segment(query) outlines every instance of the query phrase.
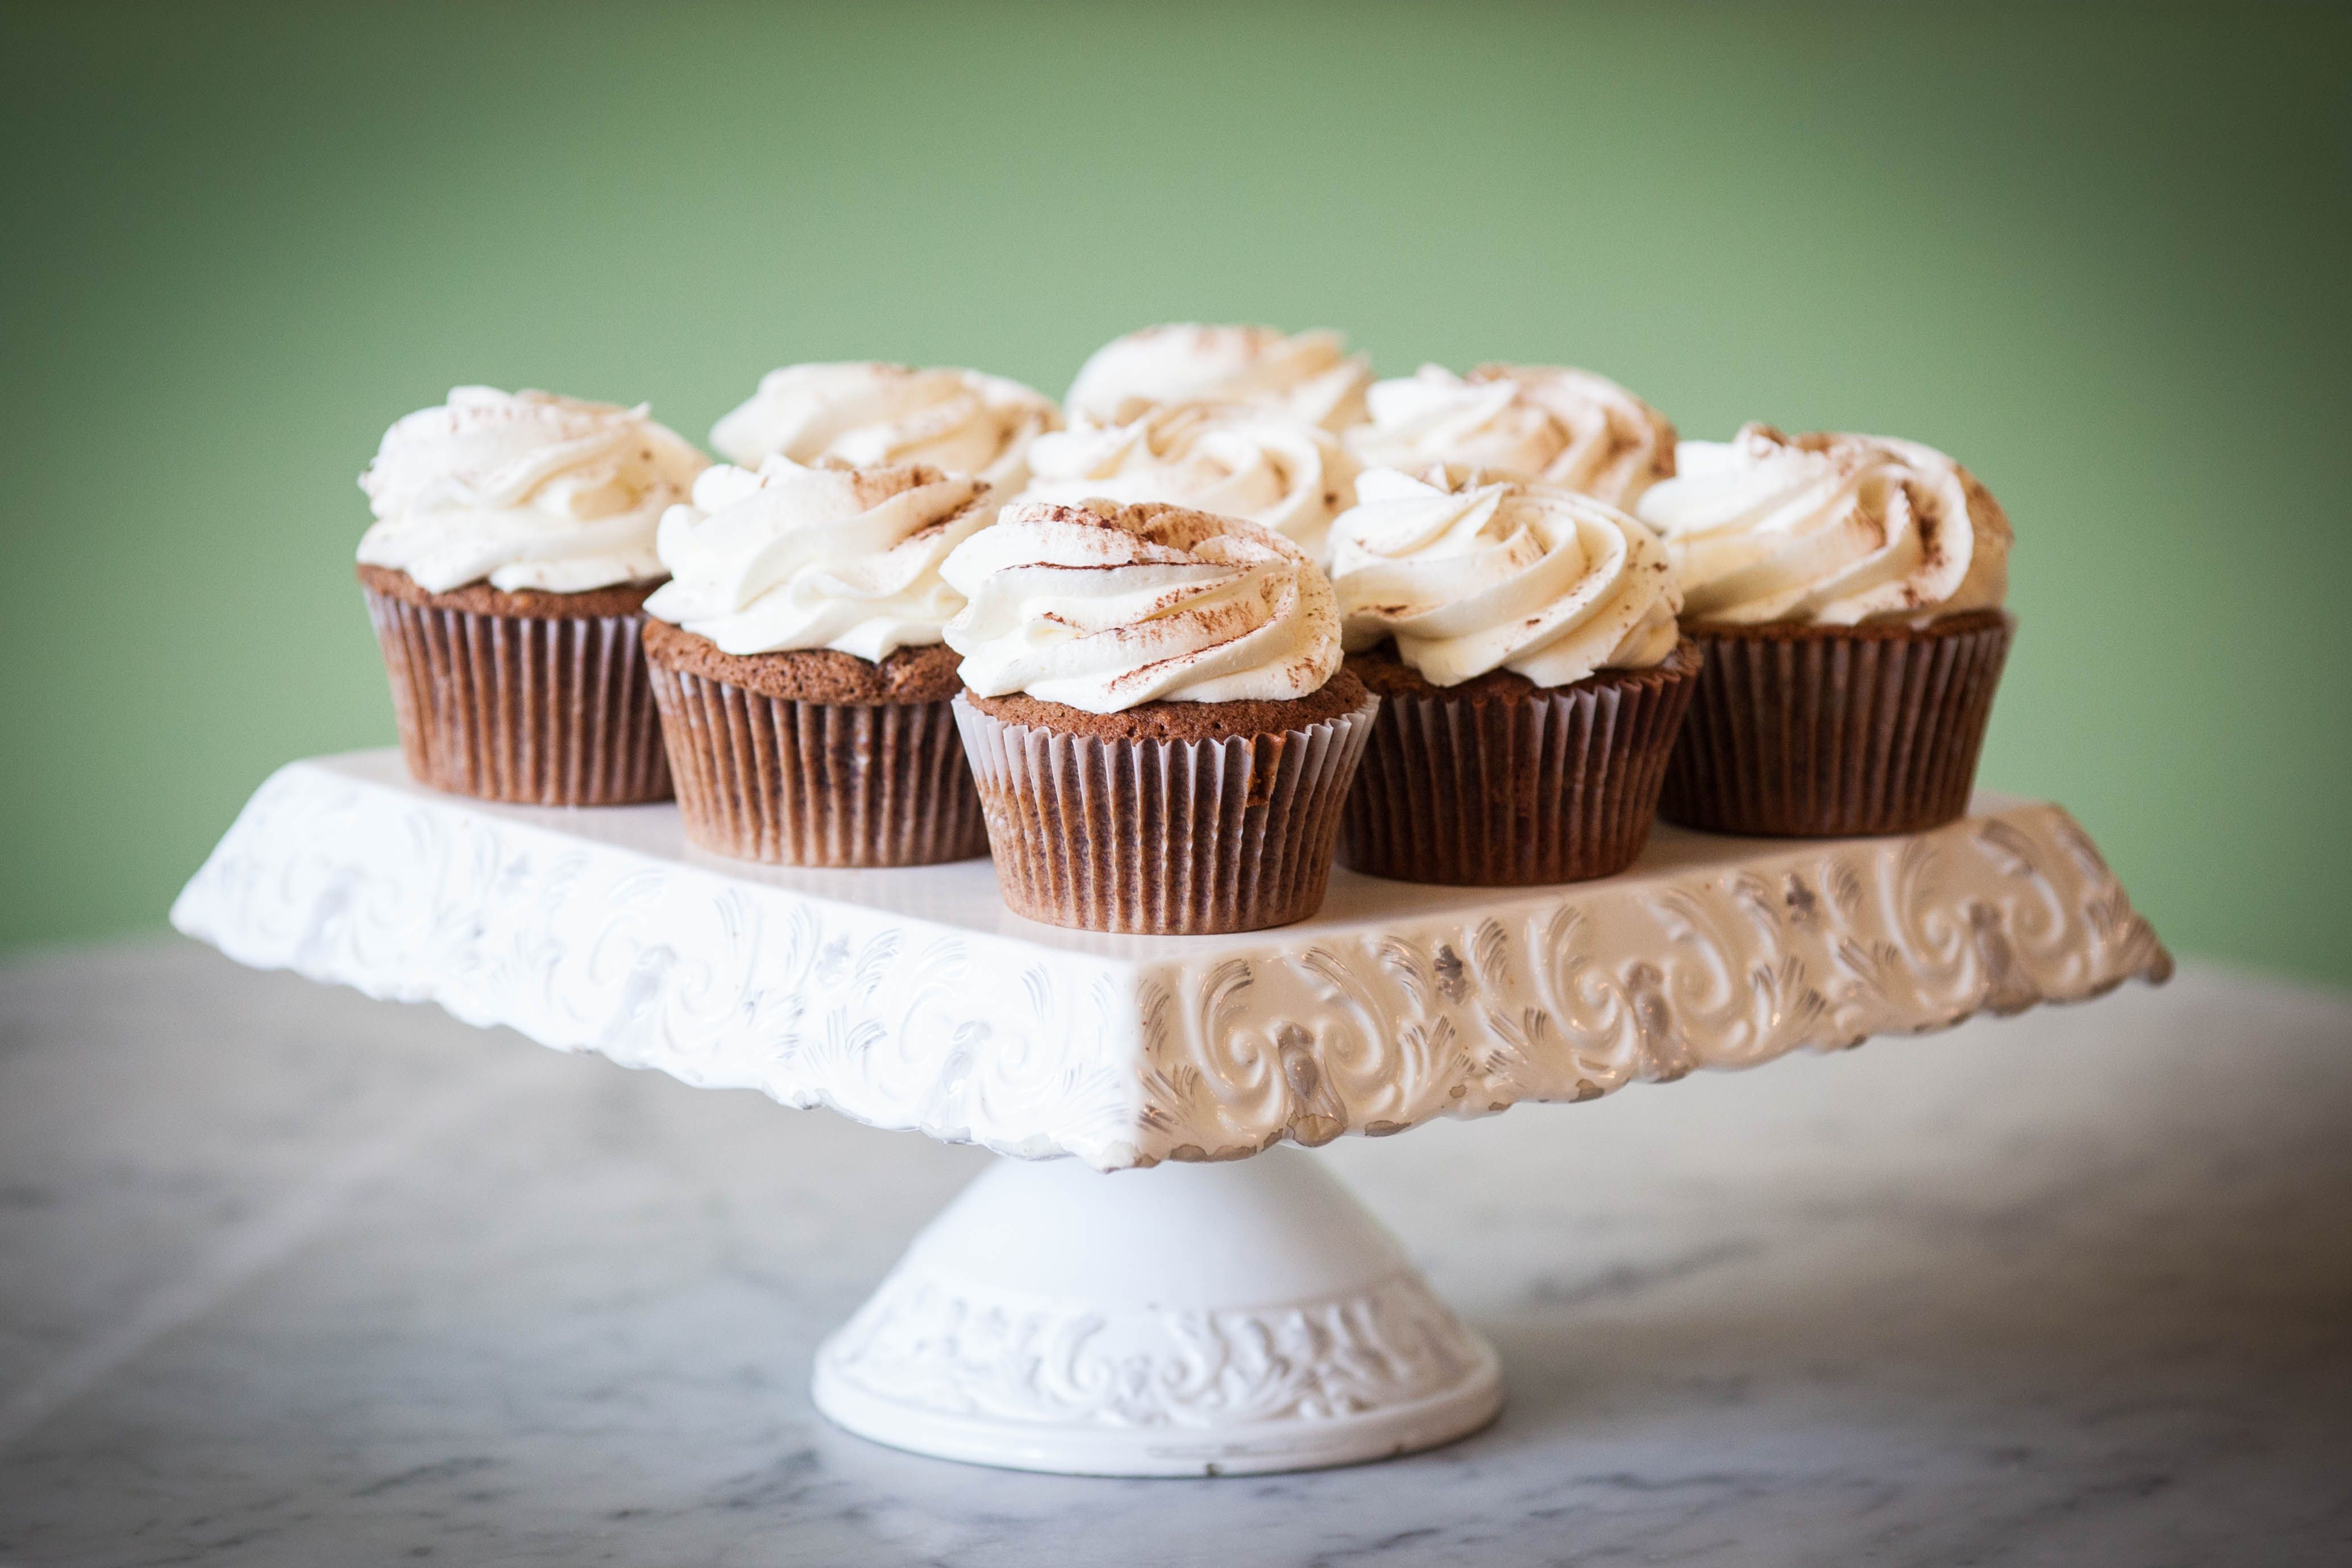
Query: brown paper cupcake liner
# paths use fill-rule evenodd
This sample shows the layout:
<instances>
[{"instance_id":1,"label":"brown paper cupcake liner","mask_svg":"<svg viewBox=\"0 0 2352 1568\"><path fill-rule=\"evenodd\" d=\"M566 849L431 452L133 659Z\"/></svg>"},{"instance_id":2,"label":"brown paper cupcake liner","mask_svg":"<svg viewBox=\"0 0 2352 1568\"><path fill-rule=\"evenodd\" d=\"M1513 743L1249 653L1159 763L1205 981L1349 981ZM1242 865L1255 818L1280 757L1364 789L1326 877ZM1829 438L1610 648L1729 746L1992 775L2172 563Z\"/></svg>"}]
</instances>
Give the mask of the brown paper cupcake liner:
<instances>
[{"instance_id":1,"label":"brown paper cupcake liner","mask_svg":"<svg viewBox=\"0 0 2352 1568\"><path fill-rule=\"evenodd\" d=\"M1965 814L1996 689L2016 623L2006 612L1989 611L1949 617L1924 627L1686 626L1706 649L1706 664L1668 768L1659 812L1672 821L1706 831L1761 836L1841 836L1917 831Z\"/></svg>"},{"instance_id":2,"label":"brown paper cupcake liner","mask_svg":"<svg viewBox=\"0 0 2352 1568\"><path fill-rule=\"evenodd\" d=\"M1698 651L1685 642L1665 663L1650 670L1609 672L1568 686L1480 696L1402 695L1387 690L1343 818L1339 858L1354 871L1399 880L1459 885L1512 886L1580 881L1612 874L1633 863L1647 841L1670 751L1702 665Z\"/></svg>"},{"instance_id":3,"label":"brown paper cupcake liner","mask_svg":"<svg viewBox=\"0 0 2352 1568\"><path fill-rule=\"evenodd\" d=\"M685 831L691 842L721 854L773 863L841 867L912 866L974 858L989 849L982 812L948 701L841 703L779 698L656 663L651 667Z\"/></svg>"},{"instance_id":4,"label":"brown paper cupcake liner","mask_svg":"<svg viewBox=\"0 0 2352 1568\"><path fill-rule=\"evenodd\" d=\"M505 802L575 806L617 805L668 800L670 781L635 615L517 616L434 607L364 588L368 609L387 665L403 751L410 772L419 781L443 790Z\"/></svg>"},{"instance_id":5,"label":"brown paper cupcake liner","mask_svg":"<svg viewBox=\"0 0 2352 1568\"><path fill-rule=\"evenodd\" d=\"M1207 934L1257 929L1303 920L1320 906L1328 882L1342 805L1379 705L1372 697L1350 712L1279 734L1191 740L1095 737L1003 721L959 697L952 703L982 803L1003 895L1014 913L1048 924L1118 933Z\"/></svg>"}]
</instances>

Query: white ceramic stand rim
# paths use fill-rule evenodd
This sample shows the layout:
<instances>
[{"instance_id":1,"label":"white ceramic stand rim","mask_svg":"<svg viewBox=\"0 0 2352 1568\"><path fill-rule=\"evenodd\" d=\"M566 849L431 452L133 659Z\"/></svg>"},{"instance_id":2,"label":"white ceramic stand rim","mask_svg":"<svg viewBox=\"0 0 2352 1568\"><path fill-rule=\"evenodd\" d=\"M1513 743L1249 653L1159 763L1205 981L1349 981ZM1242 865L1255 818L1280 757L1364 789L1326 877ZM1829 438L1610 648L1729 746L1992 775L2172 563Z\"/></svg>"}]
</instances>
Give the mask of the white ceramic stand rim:
<instances>
[{"instance_id":1,"label":"white ceramic stand rim","mask_svg":"<svg viewBox=\"0 0 2352 1568\"><path fill-rule=\"evenodd\" d=\"M1100 1174L1073 1161L999 1161L930 1223L859 1312L819 1349L813 1390L820 1412L858 1436L918 1453L1005 1468L1110 1476L1207 1476L1306 1469L1391 1457L1453 1441L1490 1423L1503 1401L1497 1357L1431 1291L1391 1237L1309 1154L1280 1148L1244 1162Z\"/></svg>"}]
</instances>

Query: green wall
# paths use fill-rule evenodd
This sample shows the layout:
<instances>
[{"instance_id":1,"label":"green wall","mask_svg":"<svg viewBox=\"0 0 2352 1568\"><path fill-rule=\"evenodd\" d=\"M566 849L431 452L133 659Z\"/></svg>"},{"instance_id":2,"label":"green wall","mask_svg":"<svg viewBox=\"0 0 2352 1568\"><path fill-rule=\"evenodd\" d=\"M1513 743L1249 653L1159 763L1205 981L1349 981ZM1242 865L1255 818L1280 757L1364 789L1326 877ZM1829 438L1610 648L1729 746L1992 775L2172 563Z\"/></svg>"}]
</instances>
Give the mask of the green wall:
<instances>
[{"instance_id":1,"label":"green wall","mask_svg":"<svg viewBox=\"0 0 2352 1568\"><path fill-rule=\"evenodd\" d=\"M2023 618L1983 777L2073 807L2176 946L2260 967L2352 981L2342 897L2352 883L2347 371L2352 141L2346 26L2323 12L1473 7L1155 9L532 7L8 7L0 29L5 618L0 618L0 944L49 943L151 926L251 788L285 758L390 741L391 712L350 569L365 511L352 482L387 422L466 380L639 400L696 439L773 363L851 356L981 365L1058 392L1087 349L1123 329L1171 317L1343 326L1387 373L1496 357L1582 363L1628 382L1698 435L1751 418L1911 434L1960 455L2003 499L2018 528L2013 603Z\"/></svg>"}]
</instances>

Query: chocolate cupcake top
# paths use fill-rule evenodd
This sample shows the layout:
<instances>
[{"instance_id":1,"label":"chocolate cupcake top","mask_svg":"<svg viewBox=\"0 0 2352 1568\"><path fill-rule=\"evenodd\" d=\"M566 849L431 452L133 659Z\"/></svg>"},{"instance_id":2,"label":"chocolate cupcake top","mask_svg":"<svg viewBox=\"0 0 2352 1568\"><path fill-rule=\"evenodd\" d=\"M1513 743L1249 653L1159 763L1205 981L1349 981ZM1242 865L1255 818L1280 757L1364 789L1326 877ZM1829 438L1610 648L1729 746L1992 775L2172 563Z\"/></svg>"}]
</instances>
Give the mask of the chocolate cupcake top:
<instances>
[{"instance_id":1,"label":"chocolate cupcake top","mask_svg":"<svg viewBox=\"0 0 2352 1568\"><path fill-rule=\"evenodd\" d=\"M1097 350L1081 368L1064 400L1071 418L1098 424L1126 423L1158 403L1203 401L1244 403L1272 410L1337 432L1364 418L1363 391L1371 380L1367 358L1347 354L1344 337L1332 330L1313 330L1291 336L1264 326L1174 324L1149 328L1115 340Z\"/></svg>"},{"instance_id":2,"label":"chocolate cupcake top","mask_svg":"<svg viewBox=\"0 0 2352 1568\"><path fill-rule=\"evenodd\" d=\"M1335 524L1333 576L1349 649L1368 649L1393 638L1399 658L1433 685L1451 686L1496 670L1508 670L1544 686L1566 685L1602 669L1647 668L1664 660L1679 641L1680 587L1661 540L1633 517L1580 492L1457 466L1435 465L1418 476L1383 469L1367 470L1359 480L1359 504Z\"/></svg>"},{"instance_id":3,"label":"chocolate cupcake top","mask_svg":"<svg viewBox=\"0 0 2352 1568\"><path fill-rule=\"evenodd\" d=\"M918 369L894 363L855 361L797 364L769 371L751 398L721 418L711 431L712 444L723 456L746 468L779 455L804 465L830 456L861 466L918 464L975 476L992 486L999 501L1018 493L1027 478L1026 453L1034 437L1063 426L1061 412L1046 396L1013 381L963 369Z\"/></svg>"},{"instance_id":4,"label":"chocolate cupcake top","mask_svg":"<svg viewBox=\"0 0 2352 1568\"><path fill-rule=\"evenodd\" d=\"M1829 432L1791 437L1769 425L1749 423L1730 443L1682 442L1676 476L1647 493L1638 513L1664 535L1684 578L1687 618L1740 625L1779 622L1833 625L1898 620L1920 621L2000 605L2005 593L2011 530L2000 506L1969 472L1948 455L1915 442Z\"/></svg>"},{"instance_id":5,"label":"chocolate cupcake top","mask_svg":"<svg viewBox=\"0 0 2352 1568\"><path fill-rule=\"evenodd\" d=\"M1378 382L1367 394L1371 423L1349 433L1349 444L1365 465L1416 472L1433 464L1459 464L1558 485L1627 508L1652 485L1675 473L1675 434L1673 425L1656 410L1619 384L1590 371L1564 367L1486 364L1463 378L1438 365L1424 365L1413 377Z\"/></svg>"},{"instance_id":6,"label":"chocolate cupcake top","mask_svg":"<svg viewBox=\"0 0 2352 1568\"><path fill-rule=\"evenodd\" d=\"M1118 712L1149 702L1287 701L1309 695L1331 679L1341 661L1339 618L1328 580L1294 543L1259 525L1166 504L1118 505L1105 501L1081 507L1032 502L1005 507L999 520L957 547L941 569L946 580L971 601L946 627L946 642L963 655L962 683L981 697L1021 693L1097 715Z\"/></svg>"},{"instance_id":7,"label":"chocolate cupcake top","mask_svg":"<svg viewBox=\"0 0 2352 1568\"><path fill-rule=\"evenodd\" d=\"M487 386L454 388L445 404L411 413L392 425L360 482L377 520L360 540L359 562L404 572L427 592L443 592L486 580L496 590L575 592L656 579L663 573L654 538L664 510L681 499L709 460L677 434L649 419L646 404L629 408L530 391L509 393Z\"/></svg>"},{"instance_id":8,"label":"chocolate cupcake top","mask_svg":"<svg viewBox=\"0 0 2352 1568\"><path fill-rule=\"evenodd\" d=\"M1087 426L1041 437L1031 451L1032 481L1022 499L1066 504L1103 497L1121 503L1166 502L1258 523L1284 535L1320 561L1331 520L1352 503L1356 464L1329 432L1275 412L1237 404L1179 403L1155 406L1124 425Z\"/></svg>"},{"instance_id":9,"label":"chocolate cupcake top","mask_svg":"<svg viewBox=\"0 0 2352 1568\"><path fill-rule=\"evenodd\" d=\"M659 524L659 557L673 578L646 601L646 612L705 637L729 654L830 649L877 663L900 647L935 645L964 599L942 580L940 565L953 549L986 521L989 486L972 476L919 465L859 468L831 458L809 466L778 455L753 470L726 464L711 467L695 483L691 503L673 507Z\"/></svg>"}]
</instances>

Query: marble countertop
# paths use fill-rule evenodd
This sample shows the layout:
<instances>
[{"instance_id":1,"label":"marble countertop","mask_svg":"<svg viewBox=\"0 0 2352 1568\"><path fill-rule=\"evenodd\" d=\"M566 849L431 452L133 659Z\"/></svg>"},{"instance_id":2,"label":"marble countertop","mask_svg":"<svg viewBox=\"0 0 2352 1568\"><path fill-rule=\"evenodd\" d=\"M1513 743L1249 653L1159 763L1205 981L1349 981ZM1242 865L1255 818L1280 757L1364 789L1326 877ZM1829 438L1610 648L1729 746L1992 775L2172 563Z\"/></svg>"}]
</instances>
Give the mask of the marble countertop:
<instances>
[{"instance_id":1,"label":"marble countertop","mask_svg":"<svg viewBox=\"0 0 2352 1568\"><path fill-rule=\"evenodd\" d=\"M985 1155L555 1053L441 1016L256 973L176 940L37 956L0 967L0 1564L762 1564L2341 1563L2352 1561L2352 998L2189 967L2171 986L1759 1069L1321 1150L1502 1353L1511 1403L1495 1427L1440 1452L1345 1471L1216 1481L1104 1481L997 1472L893 1453L830 1428L808 1404L809 1355Z\"/></svg>"}]
</instances>

